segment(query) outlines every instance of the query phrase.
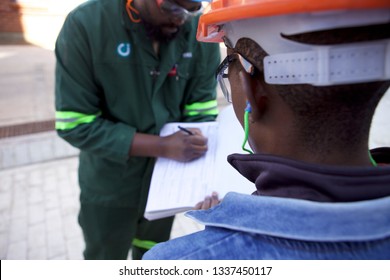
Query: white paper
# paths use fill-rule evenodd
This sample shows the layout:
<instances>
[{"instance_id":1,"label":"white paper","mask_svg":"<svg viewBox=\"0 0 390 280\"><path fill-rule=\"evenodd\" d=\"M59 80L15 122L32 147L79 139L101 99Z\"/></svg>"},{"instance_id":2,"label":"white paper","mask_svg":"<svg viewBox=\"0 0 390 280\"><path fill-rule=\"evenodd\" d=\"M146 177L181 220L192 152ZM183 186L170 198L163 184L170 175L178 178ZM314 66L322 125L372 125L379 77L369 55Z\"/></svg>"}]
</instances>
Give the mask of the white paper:
<instances>
[{"instance_id":1,"label":"white paper","mask_svg":"<svg viewBox=\"0 0 390 280\"><path fill-rule=\"evenodd\" d=\"M241 147L244 137L244 133L242 128L235 117L231 106L222 111L217 122L189 123L170 123L164 126L160 134L162 136L169 135L179 130L178 125L188 128L196 127L200 129L204 135L208 138L208 150L206 154L200 158L190 162L184 163L169 159L163 158L158 158L155 165L154 169L145 213L145 217L150 220L170 216L190 209L194 207L196 203L203 201L206 195L210 195L215 190L221 199L228 191L233 191L250 194L255 190L254 184L250 182L236 171L227 161L227 155L234 153L242 153Z\"/></svg>"}]
</instances>

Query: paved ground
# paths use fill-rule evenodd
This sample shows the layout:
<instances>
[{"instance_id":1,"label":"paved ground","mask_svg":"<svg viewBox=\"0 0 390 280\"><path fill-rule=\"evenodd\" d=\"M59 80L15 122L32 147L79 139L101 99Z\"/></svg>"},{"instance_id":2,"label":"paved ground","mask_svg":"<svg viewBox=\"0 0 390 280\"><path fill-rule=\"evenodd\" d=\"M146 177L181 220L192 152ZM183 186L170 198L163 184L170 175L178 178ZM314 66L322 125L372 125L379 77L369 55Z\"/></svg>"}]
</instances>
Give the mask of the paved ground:
<instances>
[{"instance_id":1,"label":"paved ground","mask_svg":"<svg viewBox=\"0 0 390 280\"><path fill-rule=\"evenodd\" d=\"M1 138L0 132L0 259L82 259L83 242L81 231L77 223L77 215L79 207L78 200L79 191L76 177L78 150L72 147L57 136L54 131L48 131L21 136ZM0 45L0 130L25 123L39 122L54 119L53 81L54 59L53 52L36 46L24 46ZM199 230L203 227L180 215L176 218L171 237L176 237Z\"/></svg>"},{"instance_id":2,"label":"paved ground","mask_svg":"<svg viewBox=\"0 0 390 280\"><path fill-rule=\"evenodd\" d=\"M78 209L78 187L76 179L77 159L78 151L57 137L53 131L49 131L14 137L0 138L0 259L82 259L83 242L80 230L76 222ZM0 128L19 124L51 120L54 116L53 96L54 60L53 52L39 47L25 45L25 46L0 45ZM376 112L370 140L370 147L390 145L390 96L388 92ZM203 228L179 214L175 222L172 236L175 237L199 230ZM221 106L227 105L219 98Z\"/></svg>"}]
</instances>

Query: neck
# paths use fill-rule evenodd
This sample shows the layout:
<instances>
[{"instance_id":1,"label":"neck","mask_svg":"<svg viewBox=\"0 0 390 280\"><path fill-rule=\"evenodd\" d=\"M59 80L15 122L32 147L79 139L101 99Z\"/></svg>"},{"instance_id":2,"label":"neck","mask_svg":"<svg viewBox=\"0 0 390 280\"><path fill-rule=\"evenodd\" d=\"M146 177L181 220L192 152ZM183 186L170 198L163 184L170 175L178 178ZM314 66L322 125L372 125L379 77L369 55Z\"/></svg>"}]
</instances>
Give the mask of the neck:
<instances>
[{"instance_id":1,"label":"neck","mask_svg":"<svg viewBox=\"0 0 390 280\"><path fill-rule=\"evenodd\" d=\"M153 44L153 49L156 55L158 56L159 54L159 47L160 45L158 41L154 40L153 41L152 46Z\"/></svg>"},{"instance_id":2,"label":"neck","mask_svg":"<svg viewBox=\"0 0 390 280\"><path fill-rule=\"evenodd\" d=\"M308 127L300 127L291 111L281 106L270 108L262 118L255 122L250 123L249 132L251 136L250 144L254 151L261 153L271 154L311 163L332 165L351 166L373 166L369 156L368 145L368 139L357 139L357 137L351 138L353 140L346 142L337 137L331 137L324 130L313 128L309 129L310 133L302 133L302 131L307 131Z\"/></svg>"},{"instance_id":3,"label":"neck","mask_svg":"<svg viewBox=\"0 0 390 280\"><path fill-rule=\"evenodd\" d=\"M278 131L272 130L272 133L265 128L261 129L261 139L258 146L255 150L261 153L272 154L297 160L311 163L320 164L344 166L372 166L373 164L371 160L367 144L344 143L344 145L336 144L330 142L308 143L307 139L303 139L292 133L288 129L289 125L285 124L284 128Z\"/></svg>"}]
</instances>

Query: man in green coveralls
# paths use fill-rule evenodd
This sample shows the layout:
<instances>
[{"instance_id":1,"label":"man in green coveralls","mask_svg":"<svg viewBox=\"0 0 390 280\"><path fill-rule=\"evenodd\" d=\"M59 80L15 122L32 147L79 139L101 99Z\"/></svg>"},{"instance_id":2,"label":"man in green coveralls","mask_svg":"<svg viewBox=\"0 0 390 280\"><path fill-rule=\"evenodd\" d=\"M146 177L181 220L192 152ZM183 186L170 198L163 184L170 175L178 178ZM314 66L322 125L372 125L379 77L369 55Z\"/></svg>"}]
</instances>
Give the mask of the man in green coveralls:
<instances>
[{"instance_id":1,"label":"man in green coveralls","mask_svg":"<svg viewBox=\"0 0 390 280\"><path fill-rule=\"evenodd\" d=\"M207 140L197 129L192 129L193 135L181 131L166 137L157 136L164 123L178 121L187 122L214 121L217 115L215 70L220 62L219 46L213 44L201 43L196 40L198 18L202 11L202 0L90 0L79 6L68 15L56 42L56 127L58 135L80 150L79 175L81 209L79 213L79 222L82 228L86 245L84 255L85 259L126 259L131 247L133 259L140 259L144 253L156 243L168 240L174 217L149 222L143 217L152 171L156 157L164 157L182 161L189 161L201 157L207 150Z\"/></svg>"}]
</instances>

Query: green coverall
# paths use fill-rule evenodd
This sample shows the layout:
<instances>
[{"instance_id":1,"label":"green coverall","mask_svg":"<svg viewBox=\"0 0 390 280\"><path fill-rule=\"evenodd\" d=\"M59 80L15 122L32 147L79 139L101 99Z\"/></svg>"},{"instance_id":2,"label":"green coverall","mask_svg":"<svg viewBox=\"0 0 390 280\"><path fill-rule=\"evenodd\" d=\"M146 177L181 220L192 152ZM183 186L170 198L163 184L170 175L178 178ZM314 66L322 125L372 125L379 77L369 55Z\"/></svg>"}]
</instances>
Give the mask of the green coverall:
<instances>
[{"instance_id":1,"label":"green coverall","mask_svg":"<svg viewBox=\"0 0 390 280\"><path fill-rule=\"evenodd\" d=\"M85 259L125 259L133 242L133 258L140 258L144 252L155 243L169 239L173 218L150 222L144 219L143 215L155 159L146 157L129 157L128 154L135 132L158 135L163 125L168 122L179 121L191 122L216 120L217 112L215 71L220 61L219 48L217 44L209 44L196 41L197 17L182 26L179 36L168 43L161 44L159 55L154 52L151 40L147 37L142 23L133 23L127 17L124 0L91 0L82 4L69 14L57 39L55 53L57 59L56 68L55 102L56 110L56 128L60 136L74 146L80 149L79 164L79 178L81 207L78 221L83 229L86 246L84 253Z\"/></svg>"}]
</instances>

